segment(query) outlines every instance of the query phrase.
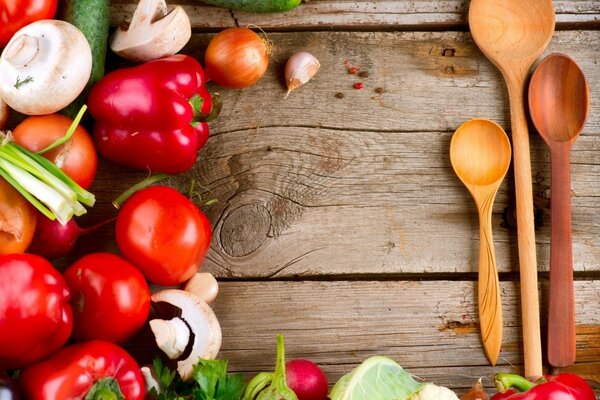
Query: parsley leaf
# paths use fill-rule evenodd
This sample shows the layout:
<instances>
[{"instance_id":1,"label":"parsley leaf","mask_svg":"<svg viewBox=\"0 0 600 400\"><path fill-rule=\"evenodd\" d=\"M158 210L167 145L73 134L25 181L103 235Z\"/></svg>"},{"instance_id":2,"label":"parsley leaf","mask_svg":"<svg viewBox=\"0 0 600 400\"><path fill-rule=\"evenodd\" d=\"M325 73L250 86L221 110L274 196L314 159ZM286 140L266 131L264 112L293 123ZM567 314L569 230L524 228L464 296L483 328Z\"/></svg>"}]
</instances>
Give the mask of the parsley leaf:
<instances>
[{"instance_id":1,"label":"parsley leaf","mask_svg":"<svg viewBox=\"0 0 600 400\"><path fill-rule=\"evenodd\" d=\"M178 374L165 366L161 359L157 358L153 362L154 373L161 386L161 394L151 393L158 400L183 400L187 399L196 400L240 400L245 389L245 385L242 374L227 374L227 368L228 362L225 360L211 360L199 359L199 363L194 366L193 379L188 382L182 381Z\"/></svg>"}]
</instances>

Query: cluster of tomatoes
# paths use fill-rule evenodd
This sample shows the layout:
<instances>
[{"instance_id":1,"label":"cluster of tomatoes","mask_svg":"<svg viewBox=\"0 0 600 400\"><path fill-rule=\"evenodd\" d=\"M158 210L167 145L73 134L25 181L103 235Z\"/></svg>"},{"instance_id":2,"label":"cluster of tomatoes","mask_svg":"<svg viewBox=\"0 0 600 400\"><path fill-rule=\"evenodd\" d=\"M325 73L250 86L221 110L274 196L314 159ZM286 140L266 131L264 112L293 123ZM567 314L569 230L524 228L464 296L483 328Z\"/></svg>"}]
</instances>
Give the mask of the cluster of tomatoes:
<instances>
[{"instance_id":1,"label":"cluster of tomatoes","mask_svg":"<svg viewBox=\"0 0 600 400\"><path fill-rule=\"evenodd\" d=\"M145 325L150 311L150 293L148 282L160 285L178 285L194 275L204 260L211 241L211 223L193 202L176 190L166 186L150 186L134 193L120 209L116 221L115 236L121 255L102 252L85 255L60 273L46 258L30 253L37 248L42 254L50 248L40 244L60 240L61 225L38 213L25 201L16 201L18 193L13 193L11 201L3 202L2 207L12 207L12 213L21 226L17 229L25 234L0 233L0 370L23 369L21 382L28 398L62 399L52 387L59 388L55 382L78 381L82 375L92 377L91 384L98 380L97 374L115 375L110 369L92 372L87 368L73 372L74 361L65 364L64 355L73 352L70 340L91 345L78 353L88 358L101 347L104 358L117 351L112 364L128 361L131 372L136 378L135 387L141 387L142 397L126 396L126 398L143 398L143 381L136 363L122 350L102 348L111 342L116 347L129 339ZM97 158L93 143L85 129L79 127L70 141L45 155L81 186L88 187L94 179L97 167ZM13 141L32 151L37 151L62 136L72 121L69 117L54 114L28 117L13 130ZM2 192L5 196L13 188L3 180ZM125 394L131 383L119 382L121 391ZM53 376L41 376L41 371L54 371ZM64 373L55 373L63 368Z\"/></svg>"}]
</instances>

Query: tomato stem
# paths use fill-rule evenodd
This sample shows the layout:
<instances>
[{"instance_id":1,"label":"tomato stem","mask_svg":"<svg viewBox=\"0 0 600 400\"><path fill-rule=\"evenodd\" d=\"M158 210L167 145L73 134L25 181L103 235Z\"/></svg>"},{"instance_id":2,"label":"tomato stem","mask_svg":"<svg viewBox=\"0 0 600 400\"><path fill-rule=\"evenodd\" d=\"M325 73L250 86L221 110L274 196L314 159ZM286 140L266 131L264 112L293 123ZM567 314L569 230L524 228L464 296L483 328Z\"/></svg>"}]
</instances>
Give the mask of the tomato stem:
<instances>
[{"instance_id":1,"label":"tomato stem","mask_svg":"<svg viewBox=\"0 0 600 400\"><path fill-rule=\"evenodd\" d=\"M169 174L156 174L149 177L136 184L124 192L115 199L112 203L115 208L120 209L124 202L136 192L144 188L169 177Z\"/></svg>"}]
</instances>

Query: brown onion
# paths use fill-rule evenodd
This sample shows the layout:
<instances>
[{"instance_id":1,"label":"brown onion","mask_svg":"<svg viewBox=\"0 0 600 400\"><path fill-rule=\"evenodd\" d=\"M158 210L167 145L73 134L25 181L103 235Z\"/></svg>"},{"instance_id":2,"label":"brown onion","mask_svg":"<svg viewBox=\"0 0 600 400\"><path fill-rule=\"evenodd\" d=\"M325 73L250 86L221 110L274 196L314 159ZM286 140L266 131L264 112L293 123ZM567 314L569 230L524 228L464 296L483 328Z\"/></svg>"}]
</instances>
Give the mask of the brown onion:
<instances>
[{"instance_id":1,"label":"brown onion","mask_svg":"<svg viewBox=\"0 0 600 400\"><path fill-rule=\"evenodd\" d=\"M262 77L268 67L269 47L268 42L248 28L241 28L237 27L223 30L214 37L209 44L205 56L206 72L209 78L221 86L234 89L244 88L252 85Z\"/></svg>"}]
</instances>

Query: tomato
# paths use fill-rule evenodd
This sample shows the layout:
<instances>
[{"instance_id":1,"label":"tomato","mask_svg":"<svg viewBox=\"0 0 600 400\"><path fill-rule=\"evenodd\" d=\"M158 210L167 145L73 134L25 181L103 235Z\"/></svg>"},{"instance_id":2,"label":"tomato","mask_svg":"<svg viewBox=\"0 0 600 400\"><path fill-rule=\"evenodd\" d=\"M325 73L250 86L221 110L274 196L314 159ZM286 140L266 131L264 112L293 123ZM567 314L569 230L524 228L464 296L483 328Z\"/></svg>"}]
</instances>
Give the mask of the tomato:
<instances>
[{"instance_id":1,"label":"tomato","mask_svg":"<svg viewBox=\"0 0 600 400\"><path fill-rule=\"evenodd\" d=\"M0 177L0 254L21 253L25 251L31 243L35 230L37 217L36 210L25 198L4 179Z\"/></svg>"},{"instance_id":2,"label":"tomato","mask_svg":"<svg viewBox=\"0 0 600 400\"><path fill-rule=\"evenodd\" d=\"M23 27L35 21L43 19L52 19L57 9L58 0L0 0L0 48L4 48L14 34Z\"/></svg>"},{"instance_id":3,"label":"tomato","mask_svg":"<svg viewBox=\"0 0 600 400\"><path fill-rule=\"evenodd\" d=\"M39 256L28 254L10 254L0 256L0 317L0 370L20 368L38 361L56 351L68 340L73 327L71 308L69 304L70 292L61 274L46 260Z\"/></svg>"},{"instance_id":4,"label":"tomato","mask_svg":"<svg viewBox=\"0 0 600 400\"><path fill-rule=\"evenodd\" d=\"M64 277L72 293L72 301L74 324L73 337L78 340L102 339L116 343L123 343L139 330L146 322L150 308L150 293L148 285L141 272L127 261L116 255L108 253L92 253L81 258L65 270Z\"/></svg>"},{"instance_id":5,"label":"tomato","mask_svg":"<svg viewBox=\"0 0 600 400\"><path fill-rule=\"evenodd\" d=\"M209 247L212 235L210 222L202 212L187 198L172 188L161 186L154 186L139 191L126 201L117 218L116 227L116 240L119 248L125 257L140 269L150 282L161 285L175 285L187 280L197 271L204 260Z\"/></svg>"},{"instance_id":6,"label":"tomato","mask_svg":"<svg viewBox=\"0 0 600 400\"><path fill-rule=\"evenodd\" d=\"M89 188L95 178L98 162L97 154L91 137L83 127L79 124L70 140L66 143L44 154L45 157L54 163L78 184L85 189ZM50 114L39 116L30 116L20 123L12 132L14 142L33 152L40 151L65 135L72 122L70 118L60 114Z\"/></svg>"}]
</instances>

